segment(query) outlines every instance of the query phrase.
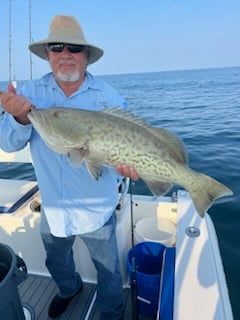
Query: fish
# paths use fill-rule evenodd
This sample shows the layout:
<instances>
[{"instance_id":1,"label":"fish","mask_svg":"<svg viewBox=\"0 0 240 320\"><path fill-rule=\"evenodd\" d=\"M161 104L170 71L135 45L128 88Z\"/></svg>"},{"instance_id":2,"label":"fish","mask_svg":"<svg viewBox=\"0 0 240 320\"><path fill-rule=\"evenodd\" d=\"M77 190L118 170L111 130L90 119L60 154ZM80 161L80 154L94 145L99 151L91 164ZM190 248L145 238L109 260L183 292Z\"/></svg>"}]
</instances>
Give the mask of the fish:
<instances>
[{"instance_id":1,"label":"fish","mask_svg":"<svg viewBox=\"0 0 240 320\"><path fill-rule=\"evenodd\" d=\"M56 107L45 109L34 109L29 111L28 117L35 129L48 147L57 152L66 155L75 167L80 167L84 160L90 175L96 180L100 179L103 166L115 168L121 163L135 168L139 176L147 185L153 195L159 196L166 194L175 183L188 191L193 201L195 209L202 218L215 199L234 194L229 188L213 178L193 170L188 165L187 152L182 140L175 134L164 128L158 128L150 125L145 120L119 108L107 108L101 111L91 111L74 108Z\"/></svg>"}]
</instances>

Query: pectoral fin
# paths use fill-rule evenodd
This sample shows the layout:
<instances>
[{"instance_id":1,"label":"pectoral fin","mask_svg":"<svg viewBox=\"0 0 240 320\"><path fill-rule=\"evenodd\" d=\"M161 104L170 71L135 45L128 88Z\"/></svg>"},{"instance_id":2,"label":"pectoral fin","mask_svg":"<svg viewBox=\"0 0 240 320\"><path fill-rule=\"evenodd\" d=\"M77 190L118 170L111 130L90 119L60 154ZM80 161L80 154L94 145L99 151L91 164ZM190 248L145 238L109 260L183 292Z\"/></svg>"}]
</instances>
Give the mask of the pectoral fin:
<instances>
[{"instance_id":1,"label":"pectoral fin","mask_svg":"<svg viewBox=\"0 0 240 320\"><path fill-rule=\"evenodd\" d=\"M84 158L88 153L88 148L86 147L82 147L84 148L75 149L71 149L73 150L69 151L67 155L71 163L76 167L80 167Z\"/></svg>"}]
</instances>

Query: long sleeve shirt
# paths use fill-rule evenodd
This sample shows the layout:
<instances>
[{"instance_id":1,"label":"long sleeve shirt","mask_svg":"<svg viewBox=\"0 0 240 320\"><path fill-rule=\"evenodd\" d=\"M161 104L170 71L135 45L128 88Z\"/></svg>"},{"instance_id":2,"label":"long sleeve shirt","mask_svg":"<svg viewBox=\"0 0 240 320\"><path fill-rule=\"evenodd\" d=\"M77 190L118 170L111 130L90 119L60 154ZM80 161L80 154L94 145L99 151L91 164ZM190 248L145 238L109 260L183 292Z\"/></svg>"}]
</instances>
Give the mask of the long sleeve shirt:
<instances>
[{"instance_id":1,"label":"long sleeve shirt","mask_svg":"<svg viewBox=\"0 0 240 320\"><path fill-rule=\"evenodd\" d=\"M91 232L103 226L108 220L114 211L118 200L118 186L121 178L114 169L103 167L102 176L98 181L94 180L89 174L84 161L80 168L75 168L69 161L66 155L60 154L53 151L45 144L31 124L23 125L17 122L12 115L5 112L0 114L0 147L7 152L14 152L23 148L29 141L33 164L35 171L41 195L43 210L51 232L54 236L64 237ZM87 73L84 83L81 86L75 93L68 97L64 93L55 80L51 72L40 79L27 82L20 89L18 93L24 96L30 100L32 104L38 108L48 108L56 106L61 107L71 107L99 111L110 106L126 107L126 103L122 97L111 86Z\"/></svg>"}]
</instances>

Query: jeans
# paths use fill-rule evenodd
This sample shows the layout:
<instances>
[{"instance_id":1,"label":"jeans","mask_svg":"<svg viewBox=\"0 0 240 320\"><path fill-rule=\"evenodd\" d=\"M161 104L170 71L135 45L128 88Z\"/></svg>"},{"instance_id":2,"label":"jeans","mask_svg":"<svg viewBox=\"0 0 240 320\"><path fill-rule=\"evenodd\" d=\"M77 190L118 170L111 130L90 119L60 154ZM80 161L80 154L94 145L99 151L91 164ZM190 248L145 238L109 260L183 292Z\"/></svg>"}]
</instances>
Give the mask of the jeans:
<instances>
[{"instance_id":1,"label":"jeans","mask_svg":"<svg viewBox=\"0 0 240 320\"><path fill-rule=\"evenodd\" d=\"M122 294L123 289L119 263L115 228L116 230L116 218L114 213L107 223L99 229L93 232L80 235L80 237L84 242L88 249L93 262L97 271L97 302L98 308L101 314L101 319L112 320L120 320L123 311ZM66 298L72 296L79 290L82 285L82 280L80 276L75 270L75 266L73 258L73 252L72 247L76 236L65 238L56 237L45 231L41 233L41 234L47 256L46 261L46 265L49 271L59 288L61 297Z\"/></svg>"}]
</instances>

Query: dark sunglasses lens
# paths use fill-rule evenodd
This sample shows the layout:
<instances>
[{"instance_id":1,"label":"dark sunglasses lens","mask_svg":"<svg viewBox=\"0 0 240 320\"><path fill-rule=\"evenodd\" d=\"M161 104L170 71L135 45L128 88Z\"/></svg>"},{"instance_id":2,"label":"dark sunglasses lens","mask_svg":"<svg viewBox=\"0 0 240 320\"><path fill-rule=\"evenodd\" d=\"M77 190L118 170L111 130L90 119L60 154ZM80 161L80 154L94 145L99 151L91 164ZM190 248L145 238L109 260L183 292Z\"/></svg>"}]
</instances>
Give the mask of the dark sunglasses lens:
<instances>
[{"instance_id":1,"label":"dark sunglasses lens","mask_svg":"<svg viewBox=\"0 0 240 320\"><path fill-rule=\"evenodd\" d=\"M84 46L79 45L67 44L66 46L69 51L69 52L73 53L77 53L85 51L84 50Z\"/></svg>"},{"instance_id":2,"label":"dark sunglasses lens","mask_svg":"<svg viewBox=\"0 0 240 320\"><path fill-rule=\"evenodd\" d=\"M84 51L85 49L85 47L81 45L68 44L60 43L49 43L47 46L50 51L57 53L59 53L63 51L65 47L67 48L69 52L74 53L79 53Z\"/></svg>"},{"instance_id":3,"label":"dark sunglasses lens","mask_svg":"<svg viewBox=\"0 0 240 320\"><path fill-rule=\"evenodd\" d=\"M48 46L47 46L50 51L59 53L62 52L65 46L65 44L48 44Z\"/></svg>"}]
</instances>

